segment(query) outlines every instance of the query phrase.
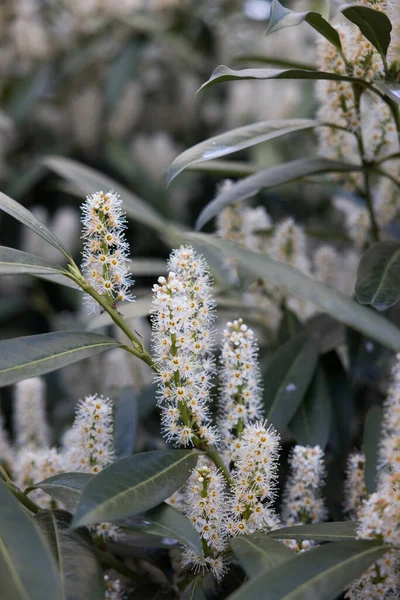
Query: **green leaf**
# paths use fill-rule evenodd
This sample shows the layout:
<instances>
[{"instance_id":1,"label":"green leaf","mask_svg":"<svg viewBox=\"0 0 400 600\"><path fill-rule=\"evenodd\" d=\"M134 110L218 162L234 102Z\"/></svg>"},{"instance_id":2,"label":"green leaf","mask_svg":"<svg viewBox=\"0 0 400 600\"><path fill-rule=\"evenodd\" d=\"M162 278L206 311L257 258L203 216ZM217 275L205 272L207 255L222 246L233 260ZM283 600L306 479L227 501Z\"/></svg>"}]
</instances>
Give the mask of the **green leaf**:
<instances>
[{"instance_id":1,"label":"green leaf","mask_svg":"<svg viewBox=\"0 0 400 600\"><path fill-rule=\"evenodd\" d=\"M293 434L297 443L302 445L319 446L324 449L327 443L329 435L331 420L331 408L329 391L326 380L325 374L321 366L319 365L300 405L300 406L289 424L289 428Z\"/></svg>"},{"instance_id":2,"label":"green leaf","mask_svg":"<svg viewBox=\"0 0 400 600\"><path fill-rule=\"evenodd\" d=\"M365 419L363 440L365 459L365 483L368 494L373 494L376 490L376 483L379 446L381 434L381 427L383 412L381 407L377 405L373 405L369 410Z\"/></svg>"},{"instance_id":3,"label":"green leaf","mask_svg":"<svg viewBox=\"0 0 400 600\"><path fill-rule=\"evenodd\" d=\"M61 587L56 564L41 532L26 511L9 490L4 482L0 479L0 575L1 587L0 596L5 600L42 600L48 597L51 589L51 600L62 600Z\"/></svg>"},{"instance_id":4,"label":"green leaf","mask_svg":"<svg viewBox=\"0 0 400 600\"><path fill-rule=\"evenodd\" d=\"M235 64L248 63L253 63L266 64L272 66L288 69L317 70L315 65L307 64L301 62L293 61L289 59L283 59L272 56L253 54L249 54L245 55L241 55L234 58Z\"/></svg>"},{"instance_id":5,"label":"green leaf","mask_svg":"<svg viewBox=\"0 0 400 600\"><path fill-rule=\"evenodd\" d=\"M183 450L169 450L165 451L154 451L137 454L120 460L107 467L92 479L85 488L81 496L73 523L74 528L82 525L121 519L143 512L158 505L185 483L191 471L195 466L198 458L198 452Z\"/></svg>"},{"instance_id":6,"label":"green leaf","mask_svg":"<svg viewBox=\"0 0 400 600\"><path fill-rule=\"evenodd\" d=\"M264 401L267 418L281 433L293 416L303 398L313 376L316 367L318 356L318 348L313 340L305 333L299 333L284 344L277 350L268 363L263 375L264 383Z\"/></svg>"},{"instance_id":7,"label":"green leaf","mask_svg":"<svg viewBox=\"0 0 400 600\"><path fill-rule=\"evenodd\" d=\"M268 121L264 121L241 127L235 129L206 140L185 151L176 158L171 165L168 171L167 180L168 185L185 169L196 164L215 159L285 135L293 132L312 128L317 126L319 122L308 119L287 119L289 120Z\"/></svg>"},{"instance_id":8,"label":"green leaf","mask_svg":"<svg viewBox=\"0 0 400 600\"><path fill-rule=\"evenodd\" d=\"M234 259L256 277L264 278L277 285L284 286L288 291L296 296L308 300L324 312L344 323L362 332L369 337L398 352L400 348L400 330L381 316L357 303L333 289L308 277L299 271L289 266L274 260L260 253L249 250L236 244L211 235L196 233L185 233L185 239L202 242L218 249L226 255Z\"/></svg>"},{"instance_id":9,"label":"green leaf","mask_svg":"<svg viewBox=\"0 0 400 600\"><path fill-rule=\"evenodd\" d=\"M104 587L103 570L96 556L90 534L86 529L70 531L71 514L61 510L44 510L35 515L35 519L44 534L58 564L61 580L63 600L78 600L86 598L92 600L104 600Z\"/></svg>"},{"instance_id":10,"label":"green leaf","mask_svg":"<svg viewBox=\"0 0 400 600\"><path fill-rule=\"evenodd\" d=\"M144 517L146 525L144 533L176 540L188 546L201 555L202 551L201 541L197 532L194 528L190 520L177 510L168 504L163 503L152 510L146 513Z\"/></svg>"},{"instance_id":11,"label":"green leaf","mask_svg":"<svg viewBox=\"0 0 400 600\"><path fill-rule=\"evenodd\" d=\"M35 489L41 489L54 499L63 503L72 511L74 511L79 501L80 495L83 489L94 476L94 475L87 473L76 472L72 473L65 473L59 474L37 483L25 490L25 494Z\"/></svg>"},{"instance_id":12,"label":"green leaf","mask_svg":"<svg viewBox=\"0 0 400 600\"><path fill-rule=\"evenodd\" d=\"M40 275L44 274L51 275L61 275L64 271L61 267L42 258L31 254L8 247L0 246L0 275L28 274L35 275Z\"/></svg>"},{"instance_id":13,"label":"green leaf","mask_svg":"<svg viewBox=\"0 0 400 600\"><path fill-rule=\"evenodd\" d=\"M47 373L119 345L117 341L107 337L93 333L68 331L69 332L58 332L14 338L0 341L0 386L9 385L26 378L35 377Z\"/></svg>"},{"instance_id":14,"label":"green leaf","mask_svg":"<svg viewBox=\"0 0 400 600\"><path fill-rule=\"evenodd\" d=\"M181 596L181 600L206 600L204 593L201 588L201 577L197 576L192 580L190 584L186 587Z\"/></svg>"},{"instance_id":15,"label":"green leaf","mask_svg":"<svg viewBox=\"0 0 400 600\"><path fill-rule=\"evenodd\" d=\"M345 81L356 83L364 87L372 87L368 82L351 77L334 73L310 70L294 69L262 69L252 68L240 70L231 69L224 65L219 65L213 72L209 80L200 87L199 91L216 84L229 81L240 80L268 80L275 79L298 80L322 80Z\"/></svg>"},{"instance_id":16,"label":"green leaf","mask_svg":"<svg viewBox=\"0 0 400 600\"><path fill-rule=\"evenodd\" d=\"M115 441L115 453L117 458L121 458L132 455L135 447L136 435L138 416L138 400L135 392L132 387L126 387L121 390L116 406L115 413L115 431L114 435Z\"/></svg>"},{"instance_id":17,"label":"green leaf","mask_svg":"<svg viewBox=\"0 0 400 600\"><path fill-rule=\"evenodd\" d=\"M203 208L196 222L196 230L200 230L204 225L219 213L222 209L231 204L253 197L263 189L268 189L292 182L307 176L319 173L344 172L351 172L361 170L358 166L322 158L308 158L304 159L298 159L260 171L222 190L214 199Z\"/></svg>"},{"instance_id":18,"label":"green leaf","mask_svg":"<svg viewBox=\"0 0 400 600\"><path fill-rule=\"evenodd\" d=\"M230 596L228 600L247 600L252 597L261 600L309 600L313 598L320 600L335 600L344 589L357 578L374 562L383 556L388 550L389 546L383 546L376 542L358 540L325 545L314 548L309 551L296 556L290 563L290 568L285 564L251 579Z\"/></svg>"},{"instance_id":19,"label":"green leaf","mask_svg":"<svg viewBox=\"0 0 400 600\"><path fill-rule=\"evenodd\" d=\"M70 159L62 157L47 157L44 161L46 166L78 187L82 194L87 195L100 190L106 191L113 190L120 195L123 201L123 207L127 214L129 216L136 221L156 230L161 233L167 234L169 229L173 229L173 225L169 223L150 206L132 192L117 182L93 169Z\"/></svg>"},{"instance_id":20,"label":"green leaf","mask_svg":"<svg viewBox=\"0 0 400 600\"><path fill-rule=\"evenodd\" d=\"M299 13L288 9L282 6L278 0L273 0L271 10L271 14L267 34L274 32L287 27L296 26L305 21L309 24L319 33L335 46L340 53L342 50L340 38L338 32L319 13L311 11L303 12Z\"/></svg>"},{"instance_id":21,"label":"green leaf","mask_svg":"<svg viewBox=\"0 0 400 600\"><path fill-rule=\"evenodd\" d=\"M230 545L233 552L239 560L247 575L251 578L256 576L263 572L273 569L286 562L293 559L295 555L290 549L280 542L274 540L259 532L249 535L241 535L231 540Z\"/></svg>"},{"instance_id":22,"label":"green leaf","mask_svg":"<svg viewBox=\"0 0 400 600\"><path fill-rule=\"evenodd\" d=\"M398 83L386 82L381 81L377 81L375 84L380 90L392 100L398 104L400 104L400 88Z\"/></svg>"},{"instance_id":23,"label":"green leaf","mask_svg":"<svg viewBox=\"0 0 400 600\"><path fill-rule=\"evenodd\" d=\"M380 311L384 311L398 301L400 297L400 243L388 241L374 244L363 254L358 268L355 294L358 301L362 304L369 304Z\"/></svg>"},{"instance_id":24,"label":"green leaf","mask_svg":"<svg viewBox=\"0 0 400 600\"><path fill-rule=\"evenodd\" d=\"M320 523L308 525L302 525L284 528L272 531L267 534L270 537L280 539L313 540L320 542L335 542L355 540L357 536L356 531L357 523L350 521L337 521L339 522Z\"/></svg>"},{"instance_id":25,"label":"green leaf","mask_svg":"<svg viewBox=\"0 0 400 600\"><path fill-rule=\"evenodd\" d=\"M69 260L71 258L68 252L63 247L59 239L38 219L27 209L17 202L0 191L0 208L29 228L58 250Z\"/></svg>"},{"instance_id":26,"label":"green leaf","mask_svg":"<svg viewBox=\"0 0 400 600\"><path fill-rule=\"evenodd\" d=\"M197 163L187 168L190 171L203 173L204 172L213 175L221 175L225 177L244 177L257 172L258 168L254 165L239 161L211 160L204 163Z\"/></svg>"},{"instance_id":27,"label":"green leaf","mask_svg":"<svg viewBox=\"0 0 400 600\"><path fill-rule=\"evenodd\" d=\"M375 10L366 6L354 5L342 9L342 12L348 20L357 25L364 37L367 38L383 57L386 57L387 52L391 39L392 26L390 20L387 15L380 11Z\"/></svg>"}]
</instances>

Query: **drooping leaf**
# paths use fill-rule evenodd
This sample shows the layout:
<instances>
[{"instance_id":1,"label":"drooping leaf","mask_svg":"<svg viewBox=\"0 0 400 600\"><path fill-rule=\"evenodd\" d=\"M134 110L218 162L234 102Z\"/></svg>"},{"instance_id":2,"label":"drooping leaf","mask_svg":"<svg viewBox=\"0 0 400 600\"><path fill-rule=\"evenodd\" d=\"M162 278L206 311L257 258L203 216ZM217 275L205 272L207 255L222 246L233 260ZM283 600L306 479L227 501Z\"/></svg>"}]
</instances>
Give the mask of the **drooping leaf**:
<instances>
[{"instance_id":1,"label":"drooping leaf","mask_svg":"<svg viewBox=\"0 0 400 600\"><path fill-rule=\"evenodd\" d=\"M338 521L340 522L319 523L308 525L303 525L287 527L269 532L267 535L273 538L280 539L313 540L320 542L335 542L355 540L357 536L356 532L357 524L352 521Z\"/></svg>"},{"instance_id":2,"label":"drooping leaf","mask_svg":"<svg viewBox=\"0 0 400 600\"><path fill-rule=\"evenodd\" d=\"M390 365L392 354L390 350L382 345L375 342L369 338L352 329L347 329L346 334L347 349L349 358L349 371L354 382L361 383L370 387L379 387L380 382L386 382L390 371Z\"/></svg>"},{"instance_id":3,"label":"drooping leaf","mask_svg":"<svg viewBox=\"0 0 400 600\"><path fill-rule=\"evenodd\" d=\"M400 244L397 242L388 241L374 244L363 254L358 268L355 294L358 301L362 304L369 304L380 311L385 310L397 302L400 297Z\"/></svg>"},{"instance_id":4,"label":"drooping leaf","mask_svg":"<svg viewBox=\"0 0 400 600\"><path fill-rule=\"evenodd\" d=\"M38 219L26 208L0 191L0 208L29 228L62 253L68 260L71 258L68 252L63 247L59 239Z\"/></svg>"},{"instance_id":5,"label":"drooping leaf","mask_svg":"<svg viewBox=\"0 0 400 600\"><path fill-rule=\"evenodd\" d=\"M376 484L378 457L379 445L381 434L381 427L383 412L381 407L377 405L372 405L368 412L365 420L363 442L365 457L365 482L368 494L373 494L376 490Z\"/></svg>"},{"instance_id":6,"label":"drooping leaf","mask_svg":"<svg viewBox=\"0 0 400 600\"><path fill-rule=\"evenodd\" d=\"M302 445L319 446L324 449L328 440L331 422L331 406L329 392L327 385L325 373L320 365L319 365L300 405L297 411L289 424L289 428L293 434L297 443Z\"/></svg>"},{"instance_id":7,"label":"drooping leaf","mask_svg":"<svg viewBox=\"0 0 400 600\"><path fill-rule=\"evenodd\" d=\"M267 65L281 68L290 69L313 70L317 70L315 66L311 64L307 64L303 62L293 61L289 59L285 59L279 58L272 56L256 54L245 54L234 58L235 64L251 63L255 63Z\"/></svg>"},{"instance_id":8,"label":"drooping leaf","mask_svg":"<svg viewBox=\"0 0 400 600\"><path fill-rule=\"evenodd\" d=\"M358 166L322 158L307 158L305 159L299 159L263 170L240 181L233 184L227 188L223 188L217 196L203 208L196 222L196 230L200 230L205 224L218 214L224 208L229 205L252 197L258 193L263 189L268 189L292 182L310 175L334 172L350 172L360 170Z\"/></svg>"},{"instance_id":9,"label":"drooping leaf","mask_svg":"<svg viewBox=\"0 0 400 600\"><path fill-rule=\"evenodd\" d=\"M110 338L93 333L69 331L65 332L58 332L14 338L0 341L0 386L9 385L23 379L34 377L50 372L88 357L93 356L108 349L119 346L119 342Z\"/></svg>"},{"instance_id":10,"label":"drooping leaf","mask_svg":"<svg viewBox=\"0 0 400 600\"><path fill-rule=\"evenodd\" d=\"M305 21L309 24L319 33L335 46L340 51L342 50L340 38L338 32L319 13L311 11L301 12L301 13L290 10L282 6L278 0L273 0L271 10L271 14L267 34L274 32L287 27L296 26Z\"/></svg>"},{"instance_id":11,"label":"drooping leaf","mask_svg":"<svg viewBox=\"0 0 400 600\"><path fill-rule=\"evenodd\" d=\"M28 274L35 275L47 274L48 275L59 275L63 273L62 267L34 255L8 247L0 246L0 275Z\"/></svg>"},{"instance_id":12,"label":"drooping leaf","mask_svg":"<svg viewBox=\"0 0 400 600\"><path fill-rule=\"evenodd\" d=\"M138 415L138 404L136 394L132 387L126 387L121 390L116 406L115 413L115 431L114 435L115 441L115 453L117 458L121 458L132 455L135 446Z\"/></svg>"},{"instance_id":13,"label":"drooping leaf","mask_svg":"<svg viewBox=\"0 0 400 600\"><path fill-rule=\"evenodd\" d=\"M204 593L201 588L201 582L202 578L200 576L196 576L191 582L185 589L182 594L181 600L206 600Z\"/></svg>"},{"instance_id":14,"label":"drooping leaf","mask_svg":"<svg viewBox=\"0 0 400 600\"><path fill-rule=\"evenodd\" d=\"M201 555L202 551L200 539L190 520L177 510L168 504L163 503L145 514L145 527L144 532L153 535L176 540L188 546Z\"/></svg>"},{"instance_id":15,"label":"drooping leaf","mask_svg":"<svg viewBox=\"0 0 400 600\"><path fill-rule=\"evenodd\" d=\"M257 172L258 168L254 165L241 161L214 160L203 163L197 163L187 168L188 171L200 172L200 173L204 172L212 175L238 178L247 176Z\"/></svg>"},{"instance_id":16,"label":"drooping leaf","mask_svg":"<svg viewBox=\"0 0 400 600\"><path fill-rule=\"evenodd\" d=\"M197 240L219 249L226 255L233 258L255 276L263 278L273 283L284 287L295 296L308 300L320 309L340 321L364 333L371 338L396 351L400 351L400 330L381 316L364 307L333 289L308 277L299 271L289 266L274 260L260 253L251 251L239 245L211 235L196 233L186 233L185 238L193 241Z\"/></svg>"},{"instance_id":17,"label":"drooping leaf","mask_svg":"<svg viewBox=\"0 0 400 600\"><path fill-rule=\"evenodd\" d=\"M265 412L268 420L281 432L295 413L303 398L313 376L316 367L318 356L318 348L313 340L305 333L299 333L280 347L271 358L263 374L264 384L264 396Z\"/></svg>"},{"instance_id":18,"label":"drooping leaf","mask_svg":"<svg viewBox=\"0 0 400 600\"><path fill-rule=\"evenodd\" d=\"M65 504L71 511L75 510L79 500L81 492L83 489L94 476L94 475L87 473L75 472L73 473L65 473L59 474L37 483L27 489L25 493L28 493L35 489L40 489L56 500Z\"/></svg>"},{"instance_id":19,"label":"drooping leaf","mask_svg":"<svg viewBox=\"0 0 400 600\"><path fill-rule=\"evenodd\" d=\"M63 600L79 600L85 598L92 600L104 600L104 587L103 570L96 556L89 532L85 529L70 531L71 514L61 510L44 510L35 515L35 519L44 534L57 562L60 574Z\"/></svg>"},{"instance_id":20,"label":"drooping leaf","mask_svg":"<svg viewBox=\"0 0 400 600\"><path fill-rule=\"evenodd\" d=\"M389 18L384 12L378 11L366 6L354 5L342 9L344 16L358 27L363 35L367 38L383 57L386 57L387 51L390 43L392 26Z\"/></svg>"},{"instance_id":21,"label":"drooping leaf","mask_svg":"<svg viewBox=\"0 0 400 600\"><path fill-rule=\"evenodd\" d=\"M78 187L84 195L91 194L100 190L106 191L113 190L120 195L123 200L123 207L126 212L131 218L152 228L166 235L168 229L173 229L173 226L167 222L148 204L133 193L117 182L95 170L70 159L62 157L47 157L44 161L46 166Z\"/></svg>"},{"instance_id":22,"label":"drooping leaf","mask_svg":"<svg viewBox=\"0 0 400 600\"><path fill-rule=\"evenodd\" d=\"M42 600L48 596L50 589L52 600L63 600L61 590L60 580L57 571L56 563L39 529L27 512L9 490L4 482L0 479L0 578L1 584L0 597L6 600Z\"/></svg>"},{"instance_id":23,"label":"drooping leaf","mask_svg":"<svg viewBox=\"0 0 400 600\"><path fill-rule=\"evenodd\" d=\"M218 158L288 134L293 132L312 128L317 126L319 122L308 119L287 119L289 120L268 121L264 121L240 127L206 140L185 151L175 159L168 170L167 179L168 184L184 170L193 165Z\"/></svg>"},{"instance_id":24,"label":"drooping leaf","mask_svg":"<svg viewBox=\"0 0 400 600\"><path fill-rule=\"evenodd\" d=\"M335 600L344 589L357 578L374 562L383 556L388 550L389 546L383 546L376 542L357 540L324 545L314 548L295 557L291 561L251 579L230 596L229 600L247 600L252 597L261 600L308 600L312 598L320 600Z\"/></svg>"},{"instance_id":25,"label":"drooping leaf","mask_svg":"<svg viewBox=\"0 0 400 600\"><path fill-rule=\"evenodd\" d=\"M400 87L398 83L386 82L381 81L377 81L376 86L386 95L397 104L400 104Z\"/></svg>"},{"instance_id":26,"label":"drooping leaf","mask_svg":"<svg viewBox=\"0 0 400 600\"><path fill-rule=\"evenodd\" d=\"M239 560L247 575L251 578L256 576L263 572L270 570L296 557L291 550L280 542L274 540L259 532L249 535L241 535L231 540L230 545L233 552Z\"/></svg>"},{"instance_id":27,"label":"drooping leaf","mask_svg":"<svg viewBox=\"0 0 400 600\"><path fill-rule=\"evenodd\" d=\"M348 376L336 351L331 351L321 357L321 363L324 370L331 403L331 416L332 420L329 443L333 450L337 456L344 456L348 453L351 440L352 419L354 412L354 400L350 383Z\"/></svg>"},{"instance_id":28,"label":"drooping leaf","mask_svg":"<svg viewBox=\"0 0 400 600\"><path fill-rule=\"evenodd\" d=\"M195 451L175 450L145 452L124 458L108 466L91 480L85 488L80 498L73 523L74 527L106 521L111 521L125 518L150 509L158 505L184 484L197 461L198 455Z\"/></svg>"},{"instance_id":29,"label":"drooping leaf","mask_svg":"<svg viewBox=\"0 0 400 600\"><path fill-rule=\"evenodd\" d=\"M219 65L213 72L209 80L200 87L199 91L218 83L236 80L267 80L276 79L299 80L322 80L345 81L356 83L364 87L370 87L370 83L347 76L334 73L311 70L293 69L260 69L254 68L238 70L231 69L224 65Z\"/></svg>"}]
</instances>

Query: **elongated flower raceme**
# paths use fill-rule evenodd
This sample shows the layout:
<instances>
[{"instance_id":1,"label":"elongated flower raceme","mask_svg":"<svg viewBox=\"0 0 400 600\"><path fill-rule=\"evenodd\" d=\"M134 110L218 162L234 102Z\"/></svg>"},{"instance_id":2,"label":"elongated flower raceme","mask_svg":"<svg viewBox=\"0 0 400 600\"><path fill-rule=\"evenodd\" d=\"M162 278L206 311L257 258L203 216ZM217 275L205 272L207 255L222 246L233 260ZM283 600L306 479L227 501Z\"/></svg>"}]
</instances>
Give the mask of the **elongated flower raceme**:
<instances>
[{"instance_id":1,"label":"elongated flower raceme","mask_svg":"<svg viewBox=\"0 0 400 600\"><path fill-rule=\"evenodd\" d=\"M111 305L118 301L133 301L134 299L129 290L133 282L128 266L129 244L125 239L124 232L126 225L126 219L121 199L113 192L104 193L100 191L88 196L82 207L83 215L82 220L84 245L82 267L85 278L100 295L105 297ZM86 295L84 299L92 313L98 306L91 296Z\"/></svg>"},{"instance_id":2,"label":"elongated flower raceme","mask_svg":"<svg viewBox=\"0 0 400 600\"><path fill-rule=\"evenodd\" d=\"M185 498L187 517L191 520L201 539L202 543L203 554L199 555L191 548L185 547L183 555L183 565L191 564L195 571L212 571L217 580L221 579L227 569L227 562L223 552L227 545L228 540L225 525L227 506L227 495L225 489L225 480L219 471L212 465L203 464L194 469L186 487Z\"/></svg>"},{"instance_id":3,"label":"elongated flower raceme","mask_svg":"<svg viewBox=\"0 0 400 600\"><path fill-rule=\"evenodd\" d=\"M14 423L16 434L16 445L21 448L46 448L49 444L49 434L45 411L45 381L41 378L30 378L17 383L15 389L13 410L14 416Z\"/></svg>"},{"instance_id":4,"label":"elongated flower raceme","mask_svg":"<svg viewBox=\"0 0 400 600\"><path fill-rule=\"evenodd\" d=\"M58 452L56 448L37 448L27 447L21 449L16 456L12 468L13 478L17 486L22 490L45 479L66 471L66 464L62 455ZM36 502L41 508L46 509L54 508L54 501L51 497L41 490L37 489L30 494L30 498Z\"/></svg>"},{"instance_id":5,"label":"elongated flower raceme","mask_svg":"<svg viewBox=\"0 0 400 600\"><path fill-rule=\"evenodd\" d=\"M344 509L351 519L356 520L358 512L363 502L367 496L367 492L365 482L365 455L361 452L355 452L350 455L347 462L346 477L344 488Z\"/></svg>"},{"instance_id":6,"label":"elongated flower raceme","mask_svg":"<svg viewBox=\"0 0 400 600\"><path fill-rule=\"evenodd\" d=\"M162 427L167 440L183 446L213 443L217 440L214 429L210 424L210 415L208 406L214 368L214 361L211 353L212 343L212 323L214 319L214 304L211 294L211 281L208 267L204 259L188 246L172 252L168 263L169 273L168 278L160 277L153 289L152 323L153 327L153 347L155 359L158 369L156 380L159 385L158 397L162 412Z\"/></svg>"},{"instance_id":7,"label":"elongated flower raceme","mask_svg":"<svg viewBox=\"0 0 400 600\"><path fill-rule=\"evenodd\" d=\"M241 438L244 427L253 421L261 419L262 415L261 404L262 400L261 395L262 389L260 384L261 376L258 361L258 350L253 331L244 324L242 319L227 323L224 333L221 357L221 380L219 429L221 433L222 448L227 464L231 461L235 452L234 447L236 440Z\"/></svg>"}]
</instances>

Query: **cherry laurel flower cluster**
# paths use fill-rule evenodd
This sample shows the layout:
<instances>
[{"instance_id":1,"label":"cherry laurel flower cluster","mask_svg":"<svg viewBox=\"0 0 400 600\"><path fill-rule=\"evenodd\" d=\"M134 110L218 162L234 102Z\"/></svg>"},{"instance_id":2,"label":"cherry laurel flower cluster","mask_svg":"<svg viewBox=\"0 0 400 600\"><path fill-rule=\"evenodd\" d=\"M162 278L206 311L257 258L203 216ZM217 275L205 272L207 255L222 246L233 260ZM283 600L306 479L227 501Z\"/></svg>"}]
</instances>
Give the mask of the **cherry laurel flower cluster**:
<instances>
[{"instance_id":1,"label":"cherry laurel flower cluster","mask_svg":"<svg viewBox=\"0 0 400 600\"><path fill-rule=\"evenodd\" d=\"M152 322L153 326L153 350L157 367L158 399L162 414L162 428L167 440L181 446L208 444L213 444L216 440L215 430L212 426L209 409L210 389L215 368L211 351L213 338L212 325L214 318L214 303L211 293L211 280L207 264L192 248L182 247L172 252L168 264L169 274L167 278L161 277L153 288Z\"/></svg>"},{"instance_id":2,"label":"cherry laurel flower cluster","mask_svg":"<svg viewBox=\"0 0 400 600\"><path fill-rule=\"evenodd\" d=\"M367 492L365 482L365 455L361 452L354 452L349 457L347 461L346 476L344 492L344 510L349 517L354 520L357 518L357 514L363 502L367 496Z\"/></svg>"},{"instance_id":3,"label":"cherry laurel flower cluster","mask_svg":"<svg viewBox=\"0 0 400 600\"><path fill-rule=\"evenodd\" d=\"M347 597L353 600L376 599L388 599L400 597L400 442L400 353L392 371L392 380L384 406L384 413L382 425L382 432L378 460L377 491L369 496L362 504L358 512L357 519L359 523L357 532L360 539L377 539L390 544L393 548L365 572L360 579L353 584L347 593Z\"/></svg>"},{"instance_id":4,"label":"cherry laurel flower cluster","mask_svg":"<svg viewBox=\"0 0 400 600\"><path fill-rule=\"evenodd\" d=\"M128 290L133 283L128 267L129 261L129 245L125 238L124 231L126 227L126 219L121 200L113 191L105 193L101 191L88 196L82 207L83 217L82 215L84 245L82 267L84 276L97 293L106 298L109 303L113 304L117 301L133 301L134 299ZM85 301L91 313L100 306L92 297L86 294Z\"/></svg>"}]
</instances>

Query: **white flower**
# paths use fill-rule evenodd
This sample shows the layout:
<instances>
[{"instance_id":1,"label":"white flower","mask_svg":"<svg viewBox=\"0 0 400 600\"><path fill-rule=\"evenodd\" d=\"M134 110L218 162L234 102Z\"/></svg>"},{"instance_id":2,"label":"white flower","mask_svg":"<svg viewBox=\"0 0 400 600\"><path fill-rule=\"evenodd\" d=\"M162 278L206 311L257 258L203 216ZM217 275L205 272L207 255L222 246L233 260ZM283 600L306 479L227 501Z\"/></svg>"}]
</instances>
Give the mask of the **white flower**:
<instances>
[{"instance_id":1,"label":"white flower","mask_svg":"<svg viewBox=\"0 0 400 600\"><path fill-rule=\"evenodd\" d=\"M315 279L333 287L336 287L338 275L338 253L334 248L327 245L323 245L316 250L313 258L315 273L314 272Z\"/></svg>"},{"instance_id":2,"label":"white flower","mask_svg":"<svg viewBox=\"0 0 400 600\"><path fill-rule=\"evenodd\" d=\"M347 462L346 477L344 488L345 495L344 502L344 509L351 519L356 519L358 510L360 509L362 502L366 499L367 493L365 482L365 457L363 453L359 452L355 452L350 455Z\"/></svg>"},{"instance_id":3,"label":"white flower","mask_svg":"<svg viewBox=\"0 0 400 600\"><path fill-rule=\"evenodd\" d=\"M84 275L87 280L99 294L106 297L112 305L117 301L130 301L134 299L128 291L133 282L128 268L129 258L129 245L125 239L124 232L126 225L125 213L122 209L122 201L113 191L106 193L98 192L88 197L82 206L83 218L82 216L84 245L82 266ZM85 300L92 313L98 306L91 296L86 295Z\"/></svg>"},{"instance_id":4,"label":"white flower","mask_svg":"<svg viewBox=\"0 0 400 600\"><path fill-rule=\"evenodd\" d=\"M13 409L14 423L16 434L16 445L20 448L46 448L49 444L49 434L45 411L45 381L41 378L31 378L18 382L15 387Z\"/></svg>"},{"instance_id":5,"label":"white flower","mask_svg":"<svg viewBox=\"0 0 400 600\"><path fill-rule=\"evenodd\" d=\"M104 600L121 600L123 592L120 580L118 579L111 579L109 575L104 575L105 595Z\"/></svg>"},{"instance_id":6,"label":"white flower","mask_svg":"<svg viewBox=\"0 0 400 600\"><path fill-rule=\"evenodd\" d=\"M20 449L13 463L12 469L14 482L22 491L30 486L67 470L64 458L55 448L37 448L27 447ZM30 496L41 508L46 509L53 508L54 502L51 497L43 491L38 489L33 491Z\"/></svg>"},{"instance_id":7,"label":"white flower","mask_svg":"<svg viewBox=\"0 0 400 600\"><path fill-rule=\"evenodd\" d=\"M7 432L5 428L3 416L0 411L0 465L6 465L7 467L11 467L13 461L14 455Z\"/></svg>"}]
</instances>

